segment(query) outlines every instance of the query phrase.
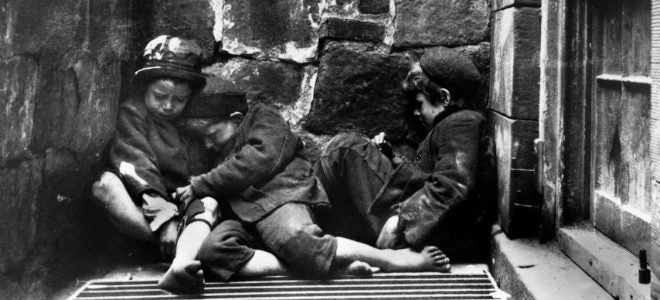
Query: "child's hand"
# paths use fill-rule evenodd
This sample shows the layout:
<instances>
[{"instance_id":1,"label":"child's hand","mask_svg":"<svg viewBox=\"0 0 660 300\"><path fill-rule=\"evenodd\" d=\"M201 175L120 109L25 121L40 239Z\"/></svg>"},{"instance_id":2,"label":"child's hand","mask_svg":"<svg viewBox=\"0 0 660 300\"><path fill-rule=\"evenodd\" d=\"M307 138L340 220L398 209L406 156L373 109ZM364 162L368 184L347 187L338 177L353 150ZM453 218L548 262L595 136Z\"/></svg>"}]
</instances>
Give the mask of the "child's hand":
<instances>
[{"instance_id":1,"label":"child's hand","mask_svg":"<svg viewBox=\"0 0 660 300\"><path fill-rule=\"evenodd\" d=\"M185 204L186 208L190 202L195 198L192 189L190 185L188 185L183 187L177 188L176 195L175 199L178 199L178 201Z\"/></svg>"}]
</instances>

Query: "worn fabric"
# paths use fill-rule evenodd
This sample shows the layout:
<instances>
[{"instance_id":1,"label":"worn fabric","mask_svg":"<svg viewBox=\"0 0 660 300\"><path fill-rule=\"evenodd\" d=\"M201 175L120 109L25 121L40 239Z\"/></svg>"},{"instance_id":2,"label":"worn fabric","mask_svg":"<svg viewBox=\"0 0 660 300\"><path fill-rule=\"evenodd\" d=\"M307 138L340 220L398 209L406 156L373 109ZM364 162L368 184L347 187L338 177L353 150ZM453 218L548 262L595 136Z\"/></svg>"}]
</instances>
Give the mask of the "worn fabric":
<instances>
[{"instance_id":1,"label":"worn fabric","mask_svg":"<svg viewBox=\"0 0 660 300\"><path fill-rule=\"evenodd\" d=\"M305 203L315 206L327 206L328 202L323 188L313 173L311 163L302 155L303 143L290 129L288 125L274 108L264 104L255 104L248 112L238 127L238 132L231 142L234 147L228 147L228 153L219 155L219 164L207 173L191 178L191 186L195 197L210 196L221 201L226 200L239 218L246 222L256 222L286 203L295 202Z\"/></svg>"},{"instance_id":2,"label":"worn fabric","mask_svg":"<svg viewBox=\"0 0 660 300\"><path fill-rule=\"evenodd\" d=\"M127 190L137 204L141 206L148 220L162 223L163 219L170 219L166 215L171 215L173 206L157 201L150 203L143 201L142 194L147 193L158 195L171 203L171 195L177 187L186 186L190 176L199 174L208 169L203 148L199 142L181 133L175 124L155 118L147 110L142 99L130 98L120 106L117 120L116 133L111 145L110 154L111 169L121 178Z\"/></svg>"},{"instance_id":3,"label":"worn fabric","mask_svg":"<svg viewBox=\"0 0 660 300\"><path fill-rule=\"evenodd\" d=\"M332 141L315 167L329 194L334 210L343 205L338 199L347 196L370 226L367 243L373 241L377 236L383 223L392 215L398 214L406 244L416 247L432 244L439 245L445 251L457 256L465 256L457 242L461 239L473 240L471 236L482 233L492 220L492 206L494 202L494 159L490 140L486 134L486 121L482 114L474 111L446 111L437 117L433 128L419 146L414 162L404 162L395 167L380 167L392 163L364 138L345 137ZM361 174L356 177L349 174Z\"/></svg>"},{"instance_id":4,"label":"worn fabric","mask_svg":"<svg viewBox=\"0 0 660 300\"><path fill-rule=\"evenodd\" d=\"M274 255L292 272L300 275L318 277L328 274L335 255L337 244L336 238L326 234L314 223L311 211L307 205L302 203L288 203L275 210L264 218L253 224L230 218L226 219L214 228L203 244L197 257L202 263L205 275L210 280L230 280L254 255L256 249L261 249Z\"/></svg>"}]
</instances>

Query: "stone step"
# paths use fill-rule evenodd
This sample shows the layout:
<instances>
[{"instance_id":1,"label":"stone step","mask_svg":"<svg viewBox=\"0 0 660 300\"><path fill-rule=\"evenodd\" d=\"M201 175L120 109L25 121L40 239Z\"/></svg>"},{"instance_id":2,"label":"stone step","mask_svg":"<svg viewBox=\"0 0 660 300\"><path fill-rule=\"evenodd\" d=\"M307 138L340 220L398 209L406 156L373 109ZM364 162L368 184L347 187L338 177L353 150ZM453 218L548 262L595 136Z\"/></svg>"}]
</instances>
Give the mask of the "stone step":
<instances>
[{"instance_id":1,"label":"stone step","mask_svg":"<svg viewBox=\"0 0 660 300\"><path fill-rule=\"evenodd\" d=\"M492 261L491 272L500 288L511 295L513 299L533 299L537 300L552 299L615 299L565 255L561 251L557 242L553 241L542 244L536 239L524 238L511 240L502 232L496 228L492 240Z\"/></svg>"}]
</instances>

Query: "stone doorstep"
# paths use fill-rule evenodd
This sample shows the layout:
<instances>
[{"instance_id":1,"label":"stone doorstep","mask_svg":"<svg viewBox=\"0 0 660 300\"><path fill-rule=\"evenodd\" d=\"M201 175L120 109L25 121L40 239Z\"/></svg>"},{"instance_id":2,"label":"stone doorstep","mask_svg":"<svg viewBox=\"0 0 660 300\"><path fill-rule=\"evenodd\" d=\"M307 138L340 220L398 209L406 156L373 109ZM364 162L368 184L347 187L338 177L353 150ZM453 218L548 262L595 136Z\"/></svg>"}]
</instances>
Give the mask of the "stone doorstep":
<instances>
[{"instance_id":1,"label":"stone doorstep","mask_svg":"<svg viewBox=\"0 0 660 300\"><path fill-rule=\"evenodd\" d=\"M638 279L639 262L636 255L614 242L587 223L558 229L557 238L561 250L611 294L616 296L620 299L651 300L651 284L639 284ZM654 277L653 281L658 281Z\"/></svg>"},{"instance_id":2,"label":"stone doorstep","mask_svg":"<svg viewBox=\"0 0 660 300\"><path fill-rule=\"evenodd\" d=\"M561 251L557 241L553 241L543 244L539 243L537 239L524 238L509 240L497 225L493 232L497 232L492 238L492 261L491 272L500 288L511 295L513 299L615 299L600 286L565 255Z\"/></svg>"}]
</instances>

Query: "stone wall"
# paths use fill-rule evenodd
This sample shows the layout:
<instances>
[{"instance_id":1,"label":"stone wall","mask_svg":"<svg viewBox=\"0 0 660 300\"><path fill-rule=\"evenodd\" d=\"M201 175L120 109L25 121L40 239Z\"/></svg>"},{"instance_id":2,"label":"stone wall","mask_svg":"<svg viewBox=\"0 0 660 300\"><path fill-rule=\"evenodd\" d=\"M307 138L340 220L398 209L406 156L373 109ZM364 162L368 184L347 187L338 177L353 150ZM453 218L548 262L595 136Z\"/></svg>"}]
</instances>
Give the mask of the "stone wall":
<instances>
[{"instance_id":1,"label":"stone wall","mask_svg":"<svg viewBox=\"0 0 660 300\"><path fill-rule=\"evenodd\" d=\"M538 136L539 110L539 59L541 39L541 0L494 0L493 4L492 66L490 90L491 114L494 129L493 134L496 144L498 167L499 224L510 239L538 233L541 207L541 198L536 188L534 142Z\"/></svg>"},{"instance_id":2,"label":"stone wall","mask_svg":"<svg viewBox=\"0 0 660 300\"><path fill-rule=\"evenodd\" d=\"M107 242L102 236L89 230L96 227L93 209L88 207L89 189L92 180L103 164L105 146L113 134L118 103L128 70L133 69L132 62L137 53L134 49L145 38L134 33L144 33L147 23L140 21L149 7L127 0L84 1L80 0L7 0L0 5L0 101L0 221L0 299L50 298L52 290L69 283L88 264L96 264L98 254Z\"/></svg>"},{"instance_id":3,"label":"stone wall","mask_svg":"<svg viewBox=\"0 0 660 300\"><path fill-rule=\"evenodd\" d=\"M270 103L277 107L306 142L312 155L317 155L330 136L342 130L353 129L371 136L384 130L401 150L412 149L420 138L414 123L409 121L400 85L409 67L427 48L442 45L455 48L472 59L484 76L480 91L486 104L489 79L491 2L487 0L450 1L446 0L284 0L267 1L247 0L155 0L149 1L105 0L101 1L57 0L47 2L8 0L1 11L3 31L0 105L4 115L0 121L0 213L3 223L0 234L0 274L4 276L0 288L6 295L28 295L32 298L43 298L94 266L98 269L129 247L89 203L89 186L104 164L105 147L113 132L117 107L135 65L135 58L148 40L159 34L171 34L197 40L208 53L204 72L210 75L203 97L209 99L222 94L231 85L250 93L250 101Z\"/></svg>"}]
</instances>

